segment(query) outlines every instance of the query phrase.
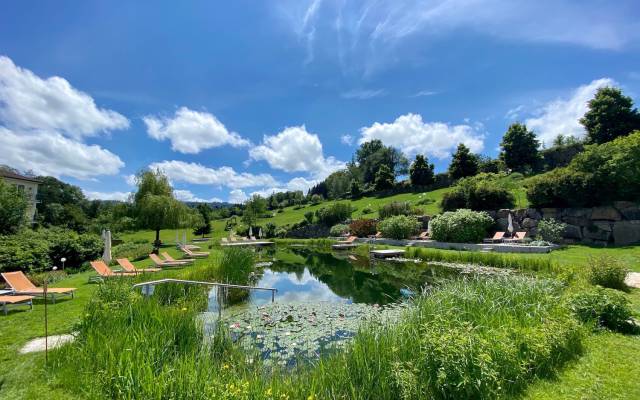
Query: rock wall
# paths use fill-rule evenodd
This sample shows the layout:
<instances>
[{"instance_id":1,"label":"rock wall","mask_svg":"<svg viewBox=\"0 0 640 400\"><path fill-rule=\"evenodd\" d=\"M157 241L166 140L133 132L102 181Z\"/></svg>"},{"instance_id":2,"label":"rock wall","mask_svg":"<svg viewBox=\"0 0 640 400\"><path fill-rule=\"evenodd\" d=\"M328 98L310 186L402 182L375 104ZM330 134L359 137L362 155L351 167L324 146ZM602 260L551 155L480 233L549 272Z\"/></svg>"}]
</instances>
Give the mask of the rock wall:
<instances>
[{"instance_id":1,"label":"rock wall","mask_svg":"<svg viewBox=\"0 0 640 400\"><path fill-rule=\"evenodd\" d=\"M552 218L563 222L567 224L564 234L565 241L569 243L579 243L598 245L627 245L640 243L640 203L621 201L609 206L605 206L590 208L547 208L535 209L531 208L511 210L504 209L496 211L490 213L500 229L506 229L508 224L508 215L511 211L515 230L526 230L531 238L536 236L538 222L543 218Z\"/></svg>"}]
</instances>

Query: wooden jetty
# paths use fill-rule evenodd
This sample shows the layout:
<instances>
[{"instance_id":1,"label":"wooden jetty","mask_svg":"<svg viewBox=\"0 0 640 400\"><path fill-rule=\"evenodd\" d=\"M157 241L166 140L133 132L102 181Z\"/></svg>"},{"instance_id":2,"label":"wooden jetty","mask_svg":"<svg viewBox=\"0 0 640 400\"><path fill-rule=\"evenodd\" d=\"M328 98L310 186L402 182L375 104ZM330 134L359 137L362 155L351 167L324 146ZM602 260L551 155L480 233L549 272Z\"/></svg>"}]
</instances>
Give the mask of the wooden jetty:
<instances>
[{"instance_id":1,"label":"wooden jetty","mask_svg":"<svg viewBox=\"0 0 640 400\"><path fill-rule=\"evenodd\" d=\"M370 251L370 255L375 258L385 258L400 257L404 255L405 251L406 250L398 249L381 249L379 250L372 250Z\"/></svg>"}]
</instances>

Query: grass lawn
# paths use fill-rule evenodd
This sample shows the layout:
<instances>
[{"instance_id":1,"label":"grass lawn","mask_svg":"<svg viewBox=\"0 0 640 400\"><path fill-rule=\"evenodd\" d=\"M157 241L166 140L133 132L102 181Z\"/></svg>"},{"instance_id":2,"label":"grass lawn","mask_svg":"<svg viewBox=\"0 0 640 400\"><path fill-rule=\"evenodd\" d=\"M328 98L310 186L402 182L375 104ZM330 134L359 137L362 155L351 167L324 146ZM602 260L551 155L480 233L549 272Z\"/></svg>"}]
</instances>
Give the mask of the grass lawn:
<instances>
[{"instance_id":1,"label":"grass lawn","mask_svg":"<svg viewBox=\"0 0 640 400\"><path fill-rule=\"evenodd\" d=\"M606 399L640 398L640 381L636 375L640 368L640 336L628 336L615 333L603 332L590 335L585 342L584 354L561 371L556 378L537 382L531 385L522 396L527 399ZM44 335L43 321L44 309L42 301L36 301L33 311L12 310L8 317L0 316L0 399L32 399L45 397L49 399L66 399L71 398L44 369L44 355L40 353L25 355L18 354L18 350L30 339ZM98 285L87 283L93 272L80 272L54 284L53 286L78 288L75 299L64 299L49 307L49 333L54 334L70 332L77 321L81 318L85 305ZM548 257L563 265L584 265L589 256L612 255L624 260L631 269L640 271L640 246L620 248L595 248L583 246L570 246L566 249L543 255L520 255L524 257ZM121 236L126 240L152 240L155 234L151 231L142 231ZM640 315L640 290L634 289L628 295L636 312ZM225 234L223 221L214 221L213 238L219 238ZM161 232L161 237L167 244L175 241L175 231L167 230ZM179 256L179 251L169 246L165 249L174 256ZM134 263L139 267L149 267L148 260ZM168 277L176 272L168 271L161 274ZM203 243L203 250L208 250L208 243ZM207 260L198 260L196 267ZM187 230L188 239L194 236Z\"/></svg>"}]
</instances>

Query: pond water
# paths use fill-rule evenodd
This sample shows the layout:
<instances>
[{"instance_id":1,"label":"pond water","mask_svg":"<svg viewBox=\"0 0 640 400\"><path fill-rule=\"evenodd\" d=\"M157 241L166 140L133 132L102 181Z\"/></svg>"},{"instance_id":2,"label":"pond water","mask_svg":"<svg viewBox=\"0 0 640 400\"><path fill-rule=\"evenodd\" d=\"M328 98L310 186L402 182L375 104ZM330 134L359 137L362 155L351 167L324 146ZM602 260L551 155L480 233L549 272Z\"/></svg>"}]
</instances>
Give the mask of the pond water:
<instances>
[{"instance_id":1,"label":"pond water","mask_svg":"<svg viewBox=\"0 0 640 400\"><path fill-rule=\"evenodd\" d=\"M352 338L363 323L378 324L396 320L406 308L406 300L426 287L457 274L453 269L425 264L375 261L371 264L368 257L360 257L350 253L329 253L317 252L304 248L279 248L258 254L263 267L257 269L254 281L256 286L276 288L278 291L272 304L270 292L252 291L234 303L223 305L222 324L228 327L233 339L245 348L251 357L260 357L266 364L273 363L285 366L293 366L301 360L309 360L340 348ZM209 312L204 314L205 328L213 333L218 322L218 301L220 297L213 289L209 299Z\"/></svg>"}]
</instances>

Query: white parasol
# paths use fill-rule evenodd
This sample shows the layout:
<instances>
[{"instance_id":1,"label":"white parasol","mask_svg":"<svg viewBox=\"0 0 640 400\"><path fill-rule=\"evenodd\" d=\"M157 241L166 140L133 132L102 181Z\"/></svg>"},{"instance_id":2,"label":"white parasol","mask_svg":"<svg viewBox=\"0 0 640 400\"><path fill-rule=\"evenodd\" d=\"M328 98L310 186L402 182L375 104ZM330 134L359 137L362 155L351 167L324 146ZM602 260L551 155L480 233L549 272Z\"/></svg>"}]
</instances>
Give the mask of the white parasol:
<instances>
[{"instance_id":1,"label":"white parasol","mask_svg":"<svg viewBox=\"0 0 640 400\"><path fill-rule=\"evenodd\" d=\"M263 236L262 230L260 227L259 230L258 235L261 240Z\"/></svg>"},{"instance_id":2,"label":"white parasol","mask_svg":"<svg viewBox=\"0 0 640 400\"><path fill-rule=\"evenodd\" d=\"M513 225L513 222L512 217L510 212L508 215L508 224L507 231L509 232L510 236L513 236L514 229Z\"/></svg>"},{"instance_id":3,"label":"white parasol","mask_svg":"<svg viewBox=\"0 0 640 400\"><path fill-rule=\"evenodd\" d=\"M111 234L109 230L107 230L107 231L103 233L104 243L104 251L102 259L106 264L110 263L112 258L111 255Z\"/></svg>"},{"instance_id":4,"label":"white parasol","mask_svg":"<svg viewBox=\"0 0 640 400\"><path fill-rule=\"evenodd\" d=\"M253 236L253 233L251 225L249 228L249 237Z\"/></svg>"}]
</instances>

